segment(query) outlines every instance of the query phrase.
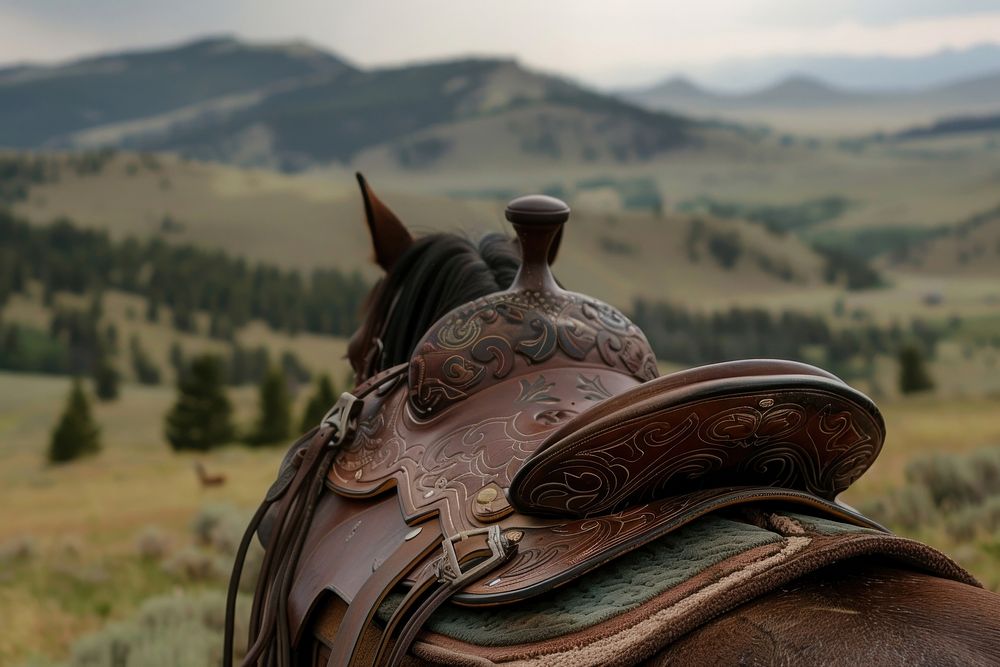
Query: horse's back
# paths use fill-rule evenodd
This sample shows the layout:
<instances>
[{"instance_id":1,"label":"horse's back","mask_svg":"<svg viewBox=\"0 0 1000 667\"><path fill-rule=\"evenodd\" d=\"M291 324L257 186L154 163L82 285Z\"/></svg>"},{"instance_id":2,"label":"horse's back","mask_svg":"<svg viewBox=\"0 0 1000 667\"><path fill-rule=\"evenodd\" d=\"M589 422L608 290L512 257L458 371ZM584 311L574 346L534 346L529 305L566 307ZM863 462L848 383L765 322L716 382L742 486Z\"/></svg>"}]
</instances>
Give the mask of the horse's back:
<instances>
[{"instance_id":1,"label":"horse's back","mask_svg":"<svg viewBox=\"0 0 1000 667\"><path fill-rule=\"evenodd\" d=\"M649 662L649 666L686 665L933 665L1000 665L1000 599L986 590L947 579L861 560L842 563L818 571L741 606L679 639Z\"/></svg>"}]
</instances>

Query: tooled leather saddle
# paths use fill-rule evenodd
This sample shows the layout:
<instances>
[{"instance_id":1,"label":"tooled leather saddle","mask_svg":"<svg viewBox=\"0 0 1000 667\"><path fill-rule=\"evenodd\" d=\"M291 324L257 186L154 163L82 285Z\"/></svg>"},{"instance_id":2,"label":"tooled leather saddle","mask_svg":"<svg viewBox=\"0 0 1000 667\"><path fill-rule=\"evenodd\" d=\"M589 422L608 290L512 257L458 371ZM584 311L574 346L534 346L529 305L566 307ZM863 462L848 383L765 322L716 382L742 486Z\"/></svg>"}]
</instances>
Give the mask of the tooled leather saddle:
<instances>
[{"instance_id":1,"label":"tooled leather saddle","mask_svg":"<svg viewBox=\"0 0 1000 667\"><path fill-rule=\"evenodd\" d=\"M331 595L345 606L326 660L329 665L398 664L430 615L445 602L471 606L512 604L552 590L705 514L739 504L769 502L863 526L881 528L835 499L876 459L884 439L884 422L872 401L830 373L802 363L776 360L747 360L712 365L659 377L654 355L642 332L613 306L559 288L548 267L549 248L570 213L559 200L537 196L513 200L506 210L522 248L522 266L511 288L461 306L431 326L408 364L386 370L343 396L318 428L293 445L240 547L241 561L255 528L263 522L267 548L252 612L250 643L245 663L297 664L299 641L314 609ZM386 623L375 620L376 612L391 592L406 592ZM228 603L227 652L232 642L233 599ZM234 570L231 599L240 579Z\"/></svg>"}]
</instances>

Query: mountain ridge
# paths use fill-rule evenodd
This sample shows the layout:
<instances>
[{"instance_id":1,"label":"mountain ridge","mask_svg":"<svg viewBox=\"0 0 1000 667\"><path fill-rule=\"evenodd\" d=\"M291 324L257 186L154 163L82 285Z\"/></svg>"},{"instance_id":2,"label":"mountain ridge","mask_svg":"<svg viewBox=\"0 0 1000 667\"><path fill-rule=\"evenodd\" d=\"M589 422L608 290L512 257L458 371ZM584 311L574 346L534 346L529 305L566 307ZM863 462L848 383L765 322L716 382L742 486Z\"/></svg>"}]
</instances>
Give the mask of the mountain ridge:
<instances>
[{"instance_id":1,"label":"mountain ridge","mask_svg":"<svg viewBox=\"0 0 1000 667\"><path fill-rule=\"evenodd\" d=\"M910 126L926 124L948 116L979 115L1000 110L1000 62L994 72L919 89L899 92L850 89L835 85L814 76L794 74L761 88L739 93L716 90L685 77L671 77L650 87L621 91L622 98L649 109L668 110L683 114L712 117L745 122L762 122L779 128L808 132L827 122L847 133L906 130Z\"/></svg>"},{"instance_id":2,"label":"mountain ridge","mask_svg":"<svg viewBox=\"0 0 1000 667\"><path fill-rule=\"evenodd\" d=\"M628 162L685 144L695 123L678 115L644 109L557 76L532 71L507 58L463 58L384 68L362 69L337 56L302 42L256 45L231 37L214 37L164 49L107 54L51 67L22 67L0 80L0 146L22 149L119 147L137 150L176 151L195 158L295 171L333 163L347 164L361 152L383 144L404 143L409 156L399 162L421 165L446 156L457 139L449 126L469 119L510 115L502 141L516 145L527 160L544 160L574 153L584 159ZM430 128L436 128L435 138L415 140ZM524 109L537 111L525 120Z\"/></svg>"},{"instance_id":3,"label":"mountain ridge","mask_svg":"<svg viewBox=\"0 0 1000 667\"><path fill-rule=\"evenodd\" d=\"M947 85L959 79L980 77L1000 69L1000 43L985 42L962 48L946 48L924 55L906 56L798 55L764 57L723 61L707 66L689 68L685 73L706 85L728 90L752 90L767 87L795 73L823 80L833 86L863 92L902 92Z\"/></svg>"}]
</instances>

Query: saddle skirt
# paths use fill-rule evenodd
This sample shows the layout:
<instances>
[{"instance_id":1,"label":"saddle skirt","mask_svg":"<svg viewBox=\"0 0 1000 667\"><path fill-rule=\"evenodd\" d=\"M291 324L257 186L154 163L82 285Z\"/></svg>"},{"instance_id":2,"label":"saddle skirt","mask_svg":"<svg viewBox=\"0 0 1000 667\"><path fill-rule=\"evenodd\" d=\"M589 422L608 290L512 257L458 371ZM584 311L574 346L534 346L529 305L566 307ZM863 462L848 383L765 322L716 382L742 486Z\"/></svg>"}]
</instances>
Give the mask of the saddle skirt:
<instances>
[{"instance_id":1,"label":"saddle skirt","mask_svg":"<svg viewBox=\"0 0 1000 667\"><path fill-rule=\"evenodd\" d=\"M885 529L835 499L875 461L885 438L884 422L872 401L830 373L802 363L779 360L745 360L712 365L659 377L655 357L643 333L615 307L559 288L548 267L549 249L570 211L557 199L534 197L513 201L506 211L521 243L523 264L511 288L459 307L432 326L418 345L410 362L371 378L350 399L360 398L350 436L342 438L324 477L325 488L298 549L286 604L293 648L318 603L331 592L348 606L331 649L330 664L358 664L360 637L389 593L402 591L403 599L385 626L375 662L398 661L424 621L446 600L469 607L515 603L547 592L711 512L748 503L781 506L879 531ZM302 456L289 456L284 467L289 479Z\"/></svg>"}]
</instances>

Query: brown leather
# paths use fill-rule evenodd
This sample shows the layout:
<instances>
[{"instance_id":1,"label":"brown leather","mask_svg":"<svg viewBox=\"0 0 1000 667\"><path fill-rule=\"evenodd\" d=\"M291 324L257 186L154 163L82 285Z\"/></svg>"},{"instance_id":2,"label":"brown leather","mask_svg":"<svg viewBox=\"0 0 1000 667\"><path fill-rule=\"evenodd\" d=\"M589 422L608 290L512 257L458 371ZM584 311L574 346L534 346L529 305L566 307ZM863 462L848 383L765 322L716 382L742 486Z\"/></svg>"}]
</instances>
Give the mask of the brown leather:
<instances>
[{"instance_id":1,"label":"brown leather","mask_svg":"<svg viewBox=\"0 0 1000 667\"><path fill-rule=\"evenodd\" d=\"M604 564L712 512L748 504L788 509L832 517L853 524L884 531L878 524L848 508L799 491L764 487L733 487L721 489L712 489L663 499L604 516L525 527L525 522L508 519L500 523L506 532L517 531L523 532L515 558L483 578L467 586L453 598L455 603L470 606L486 606L520 601L552 590L591 571Z\"/></svg>"},{"instance_id":2,"label":"brown leather","mask_svg":"<svg viewBox=\"0 0 1000 667\"><path fill-rule=\"evenodd\" d=\"M885 438L884 423L872 401L842 382L812 375L763 375L713 379L665 389L642 400L628 401L628 393L601 417L559 439L549 438L511 480L510 500L521 512L583 517L600 515L657 497L734 484L772 485L801 490L832 501L874 463Z\"/></svg>"},{"instance_id":3,"label":"brown leather","mask_svg":"<svg viewBox=\"0 0 1000 667\"><path fill-rule=\"evenodd\" d=\"M394 587L426 556L441 544L442 534L431 521L427 523L420 531L397 547L396 551L369 576L348 607L332 646L328 664L332 667L355 665L355 654L364 631L370 624L378 608Z\"/></svg>"},{"instance_id":4,"label":"brown leather","mask_svg":"<svg viewBox=\"0 0 1000 667\"><path fill-rule=\"evenodd\" d=\"M842 382L837 376L811 365L795 361L774 359L748 359L711 364L680 371L656 378L605 400L567 422L551 434L548 439L539 449L539 453L571 434L582 432L585 427L596 421L622 412L635 404L682 387L712 380L779 375L812 375Z\"/></svg>"},{"instance_id":5,"label":"brown leather","mask_svg":"<svg viewBox=\"0 0 1000 667\"><path fill-rule=\"evenodd\" d=\"M298 641L302 628L302 623L325 592L332 592L347 603L352 602L368 579L391 555L414 529L402 520L396 499L390 496L373 503L347 499L329 492L321 501L314 520L314 527L304 548L289 596L289 609L288 620L294 641Z\"/></svg>"},{"instance_id":6,"label":"brown leather","mask_svg":"<svg viewBox=\"0 0 1000 667\"><path fill-rule=\"evenodd\" d=\"M566 204L536 201L512 202L507 218L520 220L515 225L522 251L522 264L511 288L457 308L433 325L417 345L409 368L410 406L418 415L428 419L486 389L523 374L567 367L609 369L645 382L657 376L656 358L643 333L618 310L597 300L559 288L548 266L549 252L569 211Z\"/></svg>"}]
</instances>

